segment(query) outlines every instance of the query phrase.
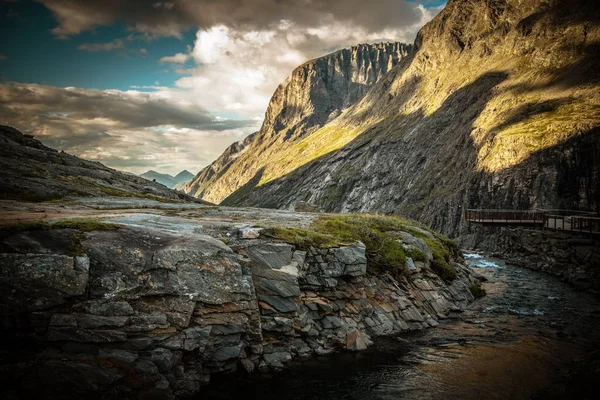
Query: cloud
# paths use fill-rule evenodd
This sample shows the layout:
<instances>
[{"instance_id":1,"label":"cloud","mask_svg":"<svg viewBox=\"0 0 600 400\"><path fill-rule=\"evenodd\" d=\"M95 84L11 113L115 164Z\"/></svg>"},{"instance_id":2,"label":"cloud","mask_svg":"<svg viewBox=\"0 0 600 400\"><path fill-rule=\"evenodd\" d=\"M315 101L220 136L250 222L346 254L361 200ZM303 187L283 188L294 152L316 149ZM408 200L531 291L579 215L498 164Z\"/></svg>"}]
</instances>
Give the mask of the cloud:
<instances>
[{"instance_id":1,"label":"cloud","mask_svg":"<svg viewBox=\"0 0 600 400\"><path fill-rule=\"evenodd\" d=\"M104 25L112 24L118 19L122 19L134 29L143 32L150 32L164 36L180 36L181 31L193 27L207 29L218 25L222 25L239 30L253 30L277 26L281 20L288 20L299 26L318 26L331 19L359 29L376 30L392 29L419 21L420 14L415 4L402 0L372 0L367 3L363 0L256 0L250 1L228 0L175 0L168 2L160 2L144 0L85 0L37 0L51 10L58 21L58 25L52 32L59 37L63 38Z\"/></svg>"},{"instance_id":2,"label":"cloud","mask_svg":"<svg viewBox=\"0 0 600 400\"><path fill-rule=\"evenodd\" d=\"M121 50L125 49L124 41L120 39L116 39L112 41L107 43L101 43L83 44L77 47L78 49L90 52L111 51L116 50Z\"/></svg>"},{"instance_id":3,"label":"cloud","mask_svg":"<svg viewBox=\"0 0 600 400\"><path fill-rule=\"evenodd\" d=\"M438 10L430 10L421 6L416 8L421 16L412 24L390 29L380 29L375 31L345 24L330 16L322 21L322 25L306 27L289 20L281 20L275 27L252 30L238 30L224 25L198 30L193 48L184 54L179 53L166 59L193 60L196 65L192 67L175 69L183 76L175 82L178 88L195 94L204 107L211 110L221 110L238 113L249 118L262 116L276 87L286 79L296 67L306 61L340 49L349 47L358 43L369 43L385 41L412 42L419 28L433 17Z\"/></svg>"},{"instance_id":4,"label":"cloud","mask_svg":"<svg viewBox=\"0 0 600 400\"><path fill-rule=\"evenodd\" d=\"M187 168L198 169L209 163L232 142L240 139L258 128L257 120L229 120L215 117L183 94L160 88L154 92L79 89L30 84L0 84L0 124L12 125L23 132L35 134L47 145L87 158L103 162L110 166L136 172L151 168L161 168L166 172L175 172Z\"/></svg>"},{"instance_id":5,"label":"cloud","mask_svg":"<svg viewBox=\"0 0 600 400\"><path fill-rule=\"evenodd\" d=\"M190 57L188 54L180 53L178 53L172 56L167 56L163 57L158 61L161 63L177 63L181 64L186 62Z\"/></svg>"}]
</instances>

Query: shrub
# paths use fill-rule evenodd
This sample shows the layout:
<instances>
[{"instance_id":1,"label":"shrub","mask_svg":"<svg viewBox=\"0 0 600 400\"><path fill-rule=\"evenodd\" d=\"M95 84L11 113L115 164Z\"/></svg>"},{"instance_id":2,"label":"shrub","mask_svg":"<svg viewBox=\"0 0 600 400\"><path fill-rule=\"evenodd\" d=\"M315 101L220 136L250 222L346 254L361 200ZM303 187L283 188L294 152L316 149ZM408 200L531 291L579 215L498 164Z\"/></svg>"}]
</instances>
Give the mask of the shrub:
<instances>
[{"instance_id":1,"label":"shrub","mask_svg":"<svg viewBox=\"0 0 600 400\"><path fill-rule=\"evenodd\" d=\"M481 287L482 286L476 284L472 284L469 289L475 298L480 298L486 296L487 293L486 293L485 289Z\"/></svg>"}]
</instances>

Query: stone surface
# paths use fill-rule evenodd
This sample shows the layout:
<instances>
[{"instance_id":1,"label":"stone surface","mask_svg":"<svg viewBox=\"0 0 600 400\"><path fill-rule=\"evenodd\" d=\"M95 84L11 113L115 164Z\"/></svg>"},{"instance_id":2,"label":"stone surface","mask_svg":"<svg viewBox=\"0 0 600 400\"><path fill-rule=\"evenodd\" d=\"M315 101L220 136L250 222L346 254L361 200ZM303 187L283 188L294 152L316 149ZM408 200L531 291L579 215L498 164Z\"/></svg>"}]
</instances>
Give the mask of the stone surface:
<instances>
[{"instance_id":1,"label":"stone surface","mask_svg":"<svg viewBox=\"0 0 600 400\"><path fill-rule=\"evenodd\" d=\"M415 237L409 233L405 232L398 232L397 234L401 239L406 248L414 248L418 250L424 254L428 260L433 260L433 254L423 239Z\"/></svg>"},{"instance_id":2,"label":"stone surface","mask_svg":"<svg viewBox=\"0 0 600 400\"><path fill-rule=\"evenodd\" d=\"M4 277L0 281L0 289L3 294L0 303L11 309L19 309L23 311L39 310L58 305L64 303L67 298L75 296L80 296L85 293L89 275L89 266L87 258L44 254L0 254L0 274Z\"/></svg>"},{"instance_id":3,"label":"stone surface","mask_svg":"<svg viewBox=\"0 0 600 400\"><path fill-rule=\"evenodd\" d=\"M259 244L248 247L248 255L253 264L272 269L279 269L290 264L292 260L292 246L288 244L278 243L268 243L264 244Z\"/></svg>"},{"instance_id":4,"label":"stone surface","mask_svg":"<svg viewBox=\"0 0 600 400\"><path fill-rule=\"evenodd\" d=\"M357 330L352 330L354 331L349 332L346 338L346 343L345 348L352 351L361 351L366 349L371 342L367 335L362 332Z\"/></svg>"}]
</instances>

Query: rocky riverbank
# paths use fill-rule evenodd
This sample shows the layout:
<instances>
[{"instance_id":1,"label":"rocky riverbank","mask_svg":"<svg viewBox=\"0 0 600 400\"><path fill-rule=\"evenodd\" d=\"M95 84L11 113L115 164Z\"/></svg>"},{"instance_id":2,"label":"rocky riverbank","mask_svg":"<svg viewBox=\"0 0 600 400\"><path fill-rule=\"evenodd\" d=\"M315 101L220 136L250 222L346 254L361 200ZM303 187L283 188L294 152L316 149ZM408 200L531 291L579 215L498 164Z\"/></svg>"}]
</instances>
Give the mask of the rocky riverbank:
<instances>
[{"instance_id":1,"label":"rocky riverbank","mask_svg":"<svg viewBox=\"0 0 600 400\"><path fill-rule=\"evenodd\" d=\"M11 398L44 394L45 398L65 393L106 398L170 398L194 394L216 373L278 370L294 358L327 354L336 350L366 350L374 337L434 327L451 313L463 310L473 299L470 289L476 283L461 257L454 254L449 262L457 275L451 282L442 280L431 268L436 256L430 247L445 246L434 234L426 241L413 232L401 232L392 236L409 252L419 248L420 260L407 257L402 273L374 272L369 269L369 253L363 243L357 242L336 246L304 247L263 235L257 225L308 226L317 215L291 212L191 206L192 210L119 210L108 217L100 211L85 211L87 204L76 215L88 214L96 220L64 219L5 225L2 231L0 278L3 346L1 355L3 386ZM44 213L50 214L61 205L45 205ZM34 211L21 204L20 216Z\"/></svg>"},{"instance_id":2,"label":"rocky riverbank","mask_svg":"<svg viewBox=\"0 0 600 400\"><path fill-rule=\"evenodd\" d=\"M511 264L526 268L551 274L560 278L580 289L600 294L600 237L584 234L578 234L547 230L519 228L479 227L461 239L461 244L464 248L480 250L490 253L495 253Z\"/></svg>"}]
</instances>

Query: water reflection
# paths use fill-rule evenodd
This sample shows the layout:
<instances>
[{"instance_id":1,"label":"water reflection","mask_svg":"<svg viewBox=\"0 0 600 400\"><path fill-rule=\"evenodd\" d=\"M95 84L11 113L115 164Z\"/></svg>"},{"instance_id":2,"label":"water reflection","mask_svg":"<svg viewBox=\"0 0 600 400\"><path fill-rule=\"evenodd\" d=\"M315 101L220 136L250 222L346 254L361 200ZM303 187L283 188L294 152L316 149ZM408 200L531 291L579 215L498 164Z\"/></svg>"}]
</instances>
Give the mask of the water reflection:
<instances>
[{"instance_id":1,"label":"water reflection","mask_svg":"<svg viewBox=\"0 0 600 400\"><path fill-rule=\"evenodd\" d=\"M599 329L600 303L591 295L577 292L559 280L539 273L506 265L502 260L475 254L466 254L467 264L488 280L483 285L489 295L473 303L459 318L445 320L438 328L397 338L383 338L366 352L337 354L302 362L272 377L255 375L239 378L232 383L232 376L211 384L202 391L201 398L224 399L243 397L269 399L482 399L550 399L595 398L598 388L598 368L589 357L600 345Z\"/></svg>"}]
</instances>

